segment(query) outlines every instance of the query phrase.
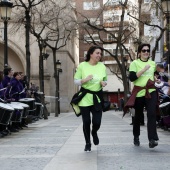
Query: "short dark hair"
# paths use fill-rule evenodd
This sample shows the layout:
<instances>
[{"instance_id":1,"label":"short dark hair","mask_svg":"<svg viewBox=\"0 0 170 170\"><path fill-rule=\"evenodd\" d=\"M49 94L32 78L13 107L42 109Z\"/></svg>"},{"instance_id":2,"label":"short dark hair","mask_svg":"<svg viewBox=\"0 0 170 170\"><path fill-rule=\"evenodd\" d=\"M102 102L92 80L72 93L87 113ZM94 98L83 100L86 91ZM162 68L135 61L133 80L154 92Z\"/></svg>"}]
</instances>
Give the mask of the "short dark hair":
<instances>
[{"instance_id":1,"label":"short dark hair","mask_svg":"<svg viewBox=\"0 0 170 170\"><path fill-rule=\"evenodd\" d=\"M14 72L13 76L14 78L18 75L20 75L20 73L18 72Z\"/></svg>"},{"instance_id":2,"label":"short dark hair","mask_svg":"<svg viewBox=\"0 0 170 170\"><path fill-rule=\"evenodd\" d=\"M147 46L149 49L150 51L150 44L146 43L143 43L138 46L137 57L138 59L138 54L140 53L144 46Z\"/></svg>"},{"instance_id":3,"label":"short dark hair","mask_svg":"<svg viewBox=\"0 0 170 170\"><path fill-rule=\"evenodd\" d=\"M158 68L164 69L164 65L162 63L158 63L156 66L160 67Z\"/></svg>"},{"instance_id":4,"label":"short dark hair","mask_svg":"<svg viewBox=\"0 0 170 170\"><path fill-rule=\"evenodd\" d=\"M141 52L141 51L144 46L148 46L148 47L150 51L150 44L144 43L142 45L141 43L138 47L138 53Z\"/></svg>"},{"instance_id":5,"label":"short dark hair","mask_svg":"<svg viewBox=\"0 0 170 170\"><path fill-rule=\"evenodd\" d=\"M13 68L11 68L7 67L9 68L4 68L4 75L8 75L9 73L12 69Z\"/></svg>"},{"instance_id":6,"label":"short dark hair","mask_svg":"<svg viewBox=\"0 0 170 170\"><path fill-rule=\"evenodd\" d=\"M3 71L0 71L0 82L2 82L3 78Z\"/></svg>"},{"instance_id":7,"label":"short dark hair","mask_svg":"<svg viewBox=\"0 0 170 170\"><path fill-rule=\"evenodd\" d=\"M103 53L103 48L99 46L91 46L87 52L86 56L85 61L89 61L90 59L90 55L94 53L93 52L97 49L100 49Z\"/></svg>"}]
</instances>

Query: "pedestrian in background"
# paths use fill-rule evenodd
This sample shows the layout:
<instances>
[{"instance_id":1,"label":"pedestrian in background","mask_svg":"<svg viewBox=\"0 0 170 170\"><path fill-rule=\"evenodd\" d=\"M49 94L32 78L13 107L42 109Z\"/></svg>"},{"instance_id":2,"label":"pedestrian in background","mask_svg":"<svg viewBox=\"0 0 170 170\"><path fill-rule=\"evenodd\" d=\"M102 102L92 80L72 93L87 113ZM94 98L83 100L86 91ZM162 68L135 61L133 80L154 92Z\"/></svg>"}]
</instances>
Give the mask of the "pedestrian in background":
<instances>
[{"instance_id":1,"label":"pedestrian in background","mask_svg":"<svg viewBox=\"0 0 170 170\"><path fill-rule=\"evenodd\" d=\"M75 85L76 84L81 86L80 93L81 91L84 97L79 101L78 105L80 109L82 116L83 126L83 130L86 144L85 147L84 151L91 151L91 144L90 133L92 133L93 141L94 145L98 145L99 144L99 140L97 132L99 129L101 124L102 114L102 107L103 97L102 88L106 86L107 84L106 82L107 78L106 69L105 65L101 62L100 63L101 59L103 50L101 47L97 46L94 46L90 47L87 53L86 58L84 62L80 63L74 77L75 81ZM90 128L91 122L91 117L90 113L92 113L92 132Z\"/></svg>"},{"instance_id":2,"label":"pedestrian in background","mask_svg":"<svg viewBox=\"0 0 170 170\"><path fill-rule=\"evenodd\" d=\"M152 62L149 58L150 56L150 44L141 44L138 48L138 50L137 59L133 61L130 65L129 72L130 72L129 77L130 81L132 81L134 85L134 86L131 97L129 99L125 107L134 107L135 111L134 121L133 125L134 145L139 146L140 144L139 135L140 137L140 125L141 115L143 114L144 108L145 107L146 107L147 115L147 128L148 132L149 148L153 148L158 145L158 137L156 127L156 116L157 110L156 110L158 102L158 95L155 86L155 81L154 74L156 70L156 64L153 60Z\"/></svg>"},{"instance_id":3,"label":"pedestrian in background","mask_svg":"<svg viewBox=\"0 0 170 170\"><path fill-rule=\"evenodd\" d=\"M124 107L124 98L122 98L124 97L120 98L120 104L119 111L122 111Z\"/></svg>"}]
</instances>

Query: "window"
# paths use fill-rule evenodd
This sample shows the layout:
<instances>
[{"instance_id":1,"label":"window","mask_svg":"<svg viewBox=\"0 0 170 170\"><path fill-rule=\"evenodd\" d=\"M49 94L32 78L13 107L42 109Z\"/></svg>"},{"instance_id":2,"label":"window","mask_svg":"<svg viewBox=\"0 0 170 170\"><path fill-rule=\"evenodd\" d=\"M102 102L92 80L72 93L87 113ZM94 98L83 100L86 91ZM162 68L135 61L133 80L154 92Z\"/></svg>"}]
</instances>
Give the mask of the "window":
<instances>
[{"instance_id":1,"label":"window","mask_svg":"<svg viewBox=\"0 0 170 170\"><path fill-rule=\"evenodd\" d=\"M125 55L129 54L127 52L128 48L127 46L126 48L127 50L123 49L123 54ZM116 52L116 49L113 49L113 53L115 56ZM118 49L118 55L120 55L120 49Z\"/></svg>"},{"instance_id":2,"label":"window","mask_svg":"<svg viewBox=\"0 0 170 170\"><path fill-rule=\"evenodd\" d=\"M106 3L103 5L107 6L110 6L119 4L120 0L106 0ZM122 0L122 3L126 2L124 1L126 0Z\"/></svg>"},{"instance_id":3,"label":"window","mask_svg":"<svg viewBox=\"0 0 170 170\"><path fill-rule=\"evenodd\" d=\"M124 21L129 21L129 14L128 16L127 12L125 12L124 17Z\"/></svg>"},{"instance_id":4,"label":"window","mask_svg":"<svg viewBox=\"0 0 170 170\"><path fill-rule=\"evenodd\" d=\"M114 5L119 3L119 1L117 0L108 0L105 4L105 6L109 6Z\"/></svg>"},{"instance_id":5,"label":"window","mask_svg":"<svg viewBox=\"0 0 170 170\"><path fill-rule=\"evenodd\" d=\"M84 35L84 42L92 42L92 40L96 41L100 41L99 36L98 34L93 34L93 36L92 34L90 38L90 35ZM91 39L91 37L92 37L92 38Z\"/></svg>"},{"instance_id":6,"label":"window","mask_svg":"<svg viewBox=\"0 0 170 170\"><path fill-rule=\"evenodd\" d=\"M123 49L123 54L128 55L128 52L129 48L127 46L125 51L125 49Z\"/></svg>"},{"instance_id":7,"label":"window","mask_svg":"<svg viewBox=\"0 0 170 170\"><path fill-rule=\"evenodd\" d=\"M100 18L90 18L90 23L96 25L100 25Z\"/></svg>"},{"instance_id":8,"label":"window","mask_svg":"<svg viewBox=\"0 0 170 170\"><path fill-rule=\"evenodd\" d=\"M105 23L116 22L120 21L120 15L122 14L114 13L114 11L104 11L103 16L104 21Z\"/></svg>"},{"instance_id":9,"label":"window","mask_svg":"<svg viewBox=\"0 0 170 170\"><path fill-rule=\"evenodd\" d=\"M115 56L116 52L116 49L113 49L113 53ZM120 55L120 50L118 48L118 55Z\"/></svg>"},{"instance_id":10,"label":"window","mask_svg":"<svg viewBox=\"0 0 170 170\"><path fill-rule=\"evenodd\" d=\"M106 52L104 49L104 56L109 56L111 55L107 52L108 50L112 55L113 53L113 49L108 49L104 48L107 50Z\"/></svg>"},{"instance_id":11,"label":"window","mask_svg":"<svg viewBox=\"0 0 170 170\"><path fill-rule=\"evenodd\" d=\"M150 0L144 0L144 3L150 3Z\"/></svg>"},{"instance_id":12,"label":"window","mask_svg":"<svg viewBox=\"0 0 170 170\"><path fill-rule=\"evenodd\" d=\"M91 2L83 2L83 9L86 10L96 10L100 8L100 2L98 1L95 1Z\"/></svg>"},{"instance_id":13,"label":"window","mask_svg":"<svg viewBox=\"0 0 170 170\"><path fill-rule=\"evenodd\" d=\"M120 21L120 15L116 14L115 14L114 13L113 18L114 23L116 21Z\"/></svg>"},{"instance_id":14,"label":"window","mask_svg":"<svg viewBox=\"0 0 170 170\"><path fill-rule=\"evenodd\" d=\"M84 57L86 60L87 51L84 51Z\"/></svg>"},{"instance_id":15,"label":"window","mask_svg":"<svg viewBox=\"0 0 170 170\"><path fill-rule=\"evenodd\" d=\"M107 34L107 39L108 41L112 41L117 40L113 37L115 36L110 35L112 34Z\"/></svg>"},{"instance_id":16,"label":"window","mask_svg":"<svg viewBox=\"0 0 170 170\"><path fill-rule=\"evenodd\" d=\"M88 19L92 25L100 25L100 18L91 18L87 19L84 19L85 23Z\"/></svg>"},{"instance_id":17,"label":"window","mask_svg":"<svg viewBox=\"0 0 170 170\"><path fill-rule=\"evenodd\" d=\"M76 2L70 2L70 4L72 8L76 8Z\"/></svg>"}]
</instances>

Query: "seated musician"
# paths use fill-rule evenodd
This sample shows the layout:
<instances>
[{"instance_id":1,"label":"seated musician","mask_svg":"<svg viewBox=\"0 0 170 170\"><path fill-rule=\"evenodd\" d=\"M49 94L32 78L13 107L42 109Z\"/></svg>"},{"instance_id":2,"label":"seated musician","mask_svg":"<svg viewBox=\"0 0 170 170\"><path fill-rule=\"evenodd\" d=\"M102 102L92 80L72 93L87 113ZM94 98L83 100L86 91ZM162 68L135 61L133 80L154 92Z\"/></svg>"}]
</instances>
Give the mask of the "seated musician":
<instances>
[{"instance_id":1,"label":"seated musician","mask_svg":"<svg viewBox=\"0 0 170 170\"><path fill-rule=\"evenodd\" d=\"M3 77L3 73L4 72L0 71L0 100L1 98L0 102L3 102L4 96L4 88L2 83ZM0 125L0 137L2 137L8 134L7 133L6 130L5 132L6 126L2 124L0 124Z\"/></svg>"},{"instance_id":2,"label":"seated musician","mask_svg":"<svg viewBox=\"0 0 170 170\"><path fill-rule=\"evenodd\" d=\"M22 90L21 95L20 93L20 98L26 98L26 94L27 86L24 79L24 76L23 72L19 72L20 76L21 76L19 81L20 83L20 87Z\"/></svg>"},{"instance_id":3,"label":"seated musician","mask_svg":"<svg viewBox=\"0 0 170 170\"><path fill-rule=\"evenodd\" d=\"M16 101L18 101L20 98L20 93L24 92L23 91L23 87L22 87L20 82L21 76L19 72L14 72L13 77L10 82L10 86L11 86L9 93L10 93L10 97Z\"/></svg>"},{"instance_id":4,"label":"seated musician","mask_svg":"<svg viewBox=\"0 0 170 170\"><path fill-rule=\"evenodd\" d=\"M4 71L4 76L2 82L4 88L8 86L10 83L11 79L13 76L13 72L12 68L5 68Z\"/></svg>"}]
</instances>

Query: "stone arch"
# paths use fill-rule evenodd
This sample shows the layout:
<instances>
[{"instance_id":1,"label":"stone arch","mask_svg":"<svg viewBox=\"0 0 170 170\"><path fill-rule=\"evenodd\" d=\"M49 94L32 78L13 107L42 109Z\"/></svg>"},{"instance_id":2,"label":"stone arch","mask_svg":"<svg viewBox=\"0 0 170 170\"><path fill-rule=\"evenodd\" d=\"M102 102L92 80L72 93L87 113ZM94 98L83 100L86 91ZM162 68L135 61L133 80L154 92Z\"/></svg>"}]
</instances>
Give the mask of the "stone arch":
<instances>
[{"instance_id":1,"label":"stone arch","mask_svg":"<svg viewBox=\"0 0 170 170\"><path fill-rule=\"evenodd\" d=\"M8 62L9 66L11 66L12 67L14 71L21 71L25 73L26 69L26 64L25 55L23 51L21 49L17 44L10 40L8 40ZM0 43L0 68L3 69L3 65L4 51L4 44L1 40Z\"/></svg>"}]
</instances>

